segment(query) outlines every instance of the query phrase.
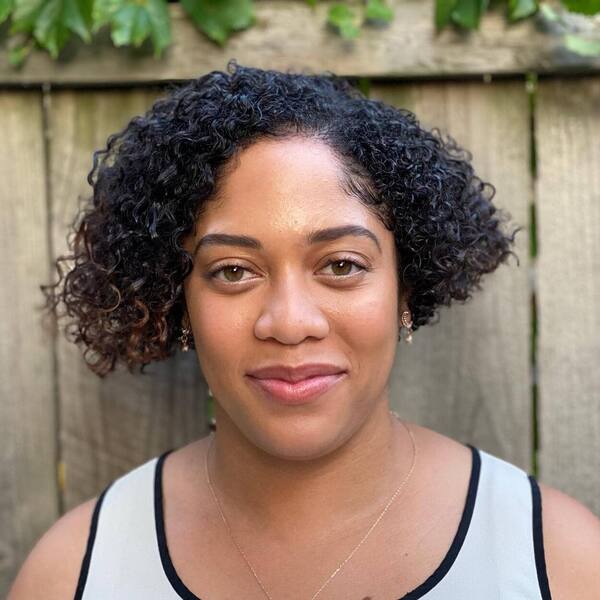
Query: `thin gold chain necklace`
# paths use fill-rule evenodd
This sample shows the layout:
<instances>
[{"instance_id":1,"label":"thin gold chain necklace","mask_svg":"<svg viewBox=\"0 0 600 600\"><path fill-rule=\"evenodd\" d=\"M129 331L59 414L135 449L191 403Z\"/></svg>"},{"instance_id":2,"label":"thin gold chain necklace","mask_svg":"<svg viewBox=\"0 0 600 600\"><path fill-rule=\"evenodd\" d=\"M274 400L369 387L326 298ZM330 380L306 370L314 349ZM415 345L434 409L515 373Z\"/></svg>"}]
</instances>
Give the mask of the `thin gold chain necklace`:
<instances>
[{"instance_id":1,"label":"thin gold chain necklace","mask_svg":"<svg viewBox=\"0 0 600 600\"><path fill-rule=\"evenodd\" d=\"M398 414L390 410L389 412L398 418L407 430L411 439L413 450L413 457L411 467L405 479L394 493L379 516L356 547L352 551L346 559L339 565L316 593L312 596L311 600L314 600L320 593L338 573L341 569L351 558L364 542L385 514L399 493L409 480L416 464L417 450L415 439L411 430L405 422L400 420ZM216 495L210 479L208 464L208 456L212 447L214 437L211 437L205 459L206 478L222 518L233 542L247 564L256 580L267 598L272 599L260 580L245 554L236 541Z\"/></svg>"}]
</instances>

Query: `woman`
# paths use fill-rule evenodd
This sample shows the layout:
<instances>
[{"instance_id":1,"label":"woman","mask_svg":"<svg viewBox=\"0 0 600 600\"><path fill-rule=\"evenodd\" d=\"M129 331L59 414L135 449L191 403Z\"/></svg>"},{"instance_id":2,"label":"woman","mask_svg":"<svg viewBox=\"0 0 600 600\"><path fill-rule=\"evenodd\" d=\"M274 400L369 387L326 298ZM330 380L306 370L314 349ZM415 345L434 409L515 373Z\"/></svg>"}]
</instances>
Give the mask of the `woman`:
<instances>
[{"instance_id":1,"label":"woman","mask_svg":"<svg viewBox=\"0 0 600 600\"><path fill-rule=\"evenodd\" d=\"M598 598L599 522L586 507L503 460L391 414L388 381L398 343L431 320L438 305L467 299L481 277L507 259L514 236L501 231L501 216L458 146L422 129L412 113L368 99L334 74L301 75L243 67L231 62L226 73L214 71L176 90L109 139L106 150L95 153L93 203L82 213L73 247L75 266L58 286L45 288L51 309L64 302L76 324L75 342L85 345L88 364L101 377L121 361L133 368L193 347L215 400L216 430L207 437L154 458L116 480L99 495L65 514L39 541L18 576L9 599L159 600L245 598L359 600L502 598Z\"/></svg>"}]
</instances>

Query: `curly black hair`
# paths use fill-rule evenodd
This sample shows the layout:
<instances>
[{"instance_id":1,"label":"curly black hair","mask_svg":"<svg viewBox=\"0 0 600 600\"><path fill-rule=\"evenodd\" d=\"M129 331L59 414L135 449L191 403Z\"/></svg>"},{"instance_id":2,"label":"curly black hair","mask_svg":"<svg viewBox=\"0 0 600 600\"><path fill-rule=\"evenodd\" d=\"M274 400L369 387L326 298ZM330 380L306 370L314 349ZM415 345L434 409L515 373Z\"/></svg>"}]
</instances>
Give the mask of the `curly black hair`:
<instances>
[{"instance_id":1,"label":"curly black hair","mask_svg":"<svg viewBox=\"0 0 600 600\"><path fill-rule=\"evenodd\" d=\"M182 283L193 267L191 255L182 247L182 240L189 234L207 202L217 197L221 180L236 153L261 138L297 135L313 136L327 143L342 165L346 190L370 208L393 233L397 250L399 282L412 314L414 331L431 321L438 306L468 300L483 274L492 271L512 253L510 249L519 226L509 235L501 230L501 222L511 217L490 203L497 190L477 177L470 163L472 156L436 128L429 131L421 127L413 112L365 97L350 81L328 71L318 74L284 72L241 66L234 58L228 62L226 72L214 71L180 85L175 84L142 116L134 116L122 130L109 136L104 149L96 150L87 180L94 190L91 198L81 205L70 228L69 254L56 258L57 283L39 286L45 297L45 311L54 318L72 317L64 331L71 341L83 345L86 364L102 378L120 361L130 369L169 357L175 352L185 306ZM70 270L63 269L63 263L72 263Z\"/></svg>"}]
</instances>

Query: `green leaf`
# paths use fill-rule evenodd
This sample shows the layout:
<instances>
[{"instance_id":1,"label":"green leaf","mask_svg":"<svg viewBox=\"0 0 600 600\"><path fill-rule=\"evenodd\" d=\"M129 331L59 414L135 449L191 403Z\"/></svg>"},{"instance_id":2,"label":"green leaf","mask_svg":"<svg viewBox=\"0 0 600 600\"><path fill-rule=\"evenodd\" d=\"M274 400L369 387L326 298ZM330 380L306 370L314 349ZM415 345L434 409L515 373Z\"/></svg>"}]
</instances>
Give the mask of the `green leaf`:
<instances>
[{"instance_id":1,"label":"green leaf","mask_svg":"<svg viewBox=\"0 0 600 600\"><path fill-rule=\"evenodd\" d=\"M457 3L457 0L436 0L435 7L435 24L438 32L450 22L451 14Z\"/></svg>"},{"instance_id":2,"label":"green leaf","mask_svg":"<svg viewBox=\"0 0 600 600\"><path fill-rule=\"evenodd\" d=\"M538 11L538 0L509 0L508 15L510 20L514 21L528 17Z\"/></svg>"},{"instance_id":3,"label":"green leaf","mask_svg":"<svg viewBox=\"0 0 600 600\"><path fill-rule=\"evenodd\" d=\"M316 5L317 4L317 0L305 0L307 4L314 8Z\"/></svg>"},{"instance_id":4,"label":"green leaf","mask_svg":"<svg viewBox=\"0 0 600 600\"><path fill-rule=\"evenodd\" d=\"M561 0L561 2L569 11L583 14L588 15L593 15L600 12L600 0Z\"/></svg>"},{"instance_id":5,"label":"green leaf","mask_svg":"<svg viewBox=\"0 0 600 600\"><path fill-rule=\"evenodd\" d=\"M90 28L91 24L92 0L16 0L13 15L13 22L10 30L11 34L19 32L33 33L35 40L44 48L48 50L53 58L57 58L61 49L70 38L73 31L78 34L86 42L91 41ZM15 56L20 55L16 51Z\"/></svg>"},{"instance_id":6,"label":"green leaf","mask_svg":"<svg viewBox=\"0 0 600 600\"><path fill-rule=\"evenodd\" d=\"M564 37L565 47L570 50L580 55L593 57L596 56L600 56L600 39L583 38L574 34L566 34Z\"/></svg>"},{"instance_id":7,"label":"green leaf","mask_svg":"<svg viewBox=\"0 0 600 600\"><path fill-rule=\"evenodd\" d=\"M132 25L131 38L132 44L138 48L149 35L151 31L151 23L148 12L145 10L139 10L137 13Z\"/></svg>"},{"instance_id":8,"label":"green leaf","mask_svg":"<svg viewBox=\"0 0 600 600\"><path fill-rule=\"evenodd\" d=\"M93 4L92 19L93 21L92 32L95 33L103 26L110 23L113 16L123 4L123 0L96 0Z\"/></svg>"},{"instance_id":9,"label":"green leaf","mask_svg":"<svg viewBox=\"0 0 600 600\"><path fill-rule=\"evenodd\" d=\"M16 67L20 67L23 63L31 51L32 45L31 40L30 42L11 48L8 55L9 62L12 66Z\"/></svg>"},{"instance_id":10,"label":"green leaf","mask_svg":"<svg viewBox=\"0 0 600 600\"><path fill-rule=\"evenodd\" d=\"M148 12L152 26L151 33L151 37L155 51L155 57L160 57L162 50L170 45L172 40L170 16L167 3L163 0L149 0L147 7Z\"/></svg>"},{"instance_id":11,"label":"green leaf","mask_svg":"<svg viewBox=\"0 0 600 600\"><path fill-rule=\"evenodd\" d=\"M92 29L94 33L107 23L111 27L111 38L115 46L123 46L130 45L138 48L146 39L150 38L153 44L155 57L159 57L163 50L172 42L170 17L166 0L95 0L93 8L93 25Z\"/></svg>"},{"instance_id":12,"label":"green leaf","mask_svg":"<svg viewBox=\"0 0 600 600\"><path fill-rule=\"evenodd\" d=\"M64 21L68 28L79 35L87 43L91 42L91 32L92 18L93 0L69 0L64 2L65 4Z\"/></svg>"},{"instance_id":13,"label":"green leaf","mask_svg":"<svg viewBox=\"0 0 600 600\"><path fill-rule=\"evenodd\" d=\"M392 20L394 14L392 8L386 5L383 0L368 0L364 15L367 20L389 22Z\"/></svg>"},{"instance_id":14,"label":"green leaf","mask_svg":"<svg viewBox=\"0 0 600 600\"><path fill-rule=\"evenodd\" d=\"M4 22L8 17L14 8L14 0L0 0L0 23Z\"/></svg>"},{"instance_id":15,"label":"green leaf","mask_svg":"<svg viewBox=\"0 0 600 600\"><path fill-rule=\"evenodd\" d=\"M9 32L11 34L22 32L32 32L36 21L44 6L44 0L15 0L15 3L11 26Z\"/></svg>"},{"instance_id":16,"label":"green leaf","mask_svg":"<svg viewBox=\"0 0 600 600\"><path fill-rule=\"evenodd\" d=\"M133 43L133 30L135 22L138 18L138 14L144 10L141 6L128 3L121 7L112 15L110 23L111 25L110 36L115 46L126 46Z\"/></svg>"},{"instance_id":17,"label":"green leaf","mask_svg":"<svg viewBox=\"0 0 600 600\"><path fill-rule=\"evenodd\" d=\"M540 3L540 11L543 16L549 21L555 22L559 20L559 16L555 9L553 8L545 2Z\"/></svg>"},{"instance_id":18,"label":"green leaf","mask_svg":"<svg viewBox=\"0 0 600 600\"><path fill-rule=\"evenodd\" d=\"M487 9L488 1L486 0L457 0L457 2L451 13L451 18L453 22L467 29L477 29L479 25L481 14Z\"/></svg>"},{"instance_id":19,"label":"green leaf","mask_svg":"<svg viewBox=\"0 0 600 600\"><path fill-rule=\"evenodd\" d=\"M221 45L225 43L232 32L245 29L254 24L256 19L252 0L181 0L181 4L190 15L197 27L211 39Z\"/></svg>"},{"instance_id":20,"label":"green leaf","mask_svg":"<svg viewBox=\"0 0 600 600\"><path fill-rule=\"evenodd\" d=\"M49 0L45 5L39 14L34 27L34 36L40 45L48 50L53 58L57 58L60 50L71 36L71 34L64 22L63 15L63 2L60 0Z\"/></svg>"},{"instance_id":21,"label":"green leaf","mask_svg":"<svg viewBox=\"0 0 600 600\"><path fill-rule=\"evenodd\" d=\"M327 22L336 28L344 39L352 39L357 37L360 32L360 28L356 23L356 14L348 5L339 3L331 6L328 11L328 17Z\"/></svg>"}]
</instances>

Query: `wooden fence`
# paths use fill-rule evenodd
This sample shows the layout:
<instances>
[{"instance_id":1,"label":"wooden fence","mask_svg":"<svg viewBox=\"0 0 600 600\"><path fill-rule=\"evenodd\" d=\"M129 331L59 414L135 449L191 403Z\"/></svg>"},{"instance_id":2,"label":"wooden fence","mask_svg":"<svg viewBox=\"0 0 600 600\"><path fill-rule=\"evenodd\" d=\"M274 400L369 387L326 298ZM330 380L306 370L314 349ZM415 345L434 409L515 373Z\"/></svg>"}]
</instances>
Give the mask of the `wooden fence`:
<instances>
[{"instance_id":1,"label":"wooden fence","mask_svg":"<svg viewBox=\"0 0 600 600\"><path fill-rule=\"evenodd\" d=\"M480 31L467 37L451 32L433 37L432 1L397 1L395 23L387 30L368 31L352 43L339 39L320 27L328 3L319 4L315 13L301 3L271 1L256 4L262 26L236 35L225 49L217 49L192 30L177 5L171 5L176 45L160 63L137 51L117 50L104 43L93 57L90 48L78 46L73 59L59 65L36 53L21 73L0 66L0 195L1 217L0 428L0 594L4 594L33 543L63 512L98 493L109 481L167 448L178 447L209 432L205 407L206 387L193 352L150 367L146 375L133 376L121 370L101 381L84 366L80 350L41 328L38 308L43 300L38 286L53 279L52 260L66 249L65 236L79 199L91 193L85 177L92 165L92 153L133 116L146 110L163 91L164 82L197 76L213 69L224 69L229 58L258 67L324 70L370 78L370 96L414 111L426 127L438 126L471 151L476 172L498 189L493 201L512 215L512 223L522 225L515 249L521 264L512 259L483 281L483 288L468 303L441 310L439 323L416 332L412 346L400 345L391 383L394 406L402 416L504 458L584 502L600 516L600 62L559 51L559 42L528 22L509 28L500 15L487 15Z\"/></svg>"}]
</instances>

